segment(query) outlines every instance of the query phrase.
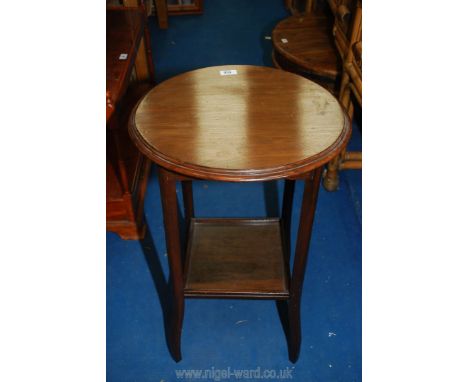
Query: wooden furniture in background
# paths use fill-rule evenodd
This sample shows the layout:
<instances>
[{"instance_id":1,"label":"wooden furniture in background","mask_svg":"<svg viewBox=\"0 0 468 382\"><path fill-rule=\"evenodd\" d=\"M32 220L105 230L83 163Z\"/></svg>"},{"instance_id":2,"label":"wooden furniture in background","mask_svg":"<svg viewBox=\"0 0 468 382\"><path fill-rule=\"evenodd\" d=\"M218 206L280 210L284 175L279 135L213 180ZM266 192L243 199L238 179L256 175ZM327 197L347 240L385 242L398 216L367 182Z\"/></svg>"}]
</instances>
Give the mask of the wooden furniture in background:
<instances>
[{"instance_id":1,"label":"wooden furniture in background","mask_svg":"<svg viewBox=\"0 0 468 382\"><path fill-rule=\"evenodd\" d=\"M159 28L164 29L168 29L168 12L167 7L166 0L112 0L115 1L121 1L124 6L129 7L139 7L144 6L147 12L148 17L152 12L152 6L154 1L154 11L158 24Z\"/></svg>"},{"instance_id":2,"label":"wooden furniture in background","mask_svg":"<svg viewBox=\"0 0 468 382\"><path fill-rule=\"evenodd\" d=\"M332 33L333 17L328 7L317 8L312 12L293 15L279 22L273 30L272 35L273 51L272 56L275 67L299 74L314 81L325 87L338 95L340 66L339 57L335 47Z\"/></svg>"},{"instance_id":3,"label":"wooden furniture in background","mask_svg":"<svg viewBox=\"0 0 468 382\"><path fill-rule=\"evenodd\" d=\"M341 152L349 139L351 131L349 119L334 97L317 84L287 72L265 67L235 65L205 68L185 73L163 82L148 93L134 110L129 123L130 136L141 151L158 166L172 293L171 329L168 340L173 358L178 362L181 358L180 344L184 309L184 299L190 297L269 299L276 300L281 319L287 333L290 361L297 362L301 340L300 309L302 288L315 209L323 166ZM195 218L191 181L197 179L236 182L262 181L285 178L285 187L281 218ZM305 183L294 261L290 264L291 213L296 179L303 179ZM182 182L186 229L189 233L187 243L181 243L176 188L176 181Z\"/></svg>"},{"instance_id":4,"label":"wooden furniture in background","mask_svg":"<svg viewBox=\"0 0 468 382\"><path fill-rule=\"evenodd\" d=\"M146 12L144 7L108 7L106 14L106 115L107 134L106 161L107 178L106 199L106 226L108 230L118 233L123 239L137 239L143 237L145 228L143 224L143 201L150 167L150 163L135 147L129 138L127 126L128 118L131 110L136 103L154 84L154 70L150 48L149 34L146 25Z\"/></svg>"},{"instance_id":5,"label":"wooden furniture in background","mask_svg":"<svg viewBox=\"0 0 468 382\"><path fill-rule=\"evenodd\" d=\"M168 12L167 1L165 0L154 0L155 4L155 9L156 15L158 22L159 28L163 29L167 29L169 25L168 24Z\"/></svg>"},{"instance_id":6,"label":"wooden furniture in background","mask_svg":"<svg viewBox=\"0 0 468 382\"><path fill-rule=\"evenodd\" d=\"M353 100L362 108L362 8L361 1L358 0L352 12L348 9L349 3L345 5L343 0L340 4L336 6L336 19L334 29L334 34L338 50L343 61L343 69L339 99L348 114L351 121L353 117L354 107ZM358 152L348 151L344 149L341 154L328 164L323 183L324 187L329 191L335 191L339 184L339 170L350 169L362 169L362 153ZM352 17L345 17L351 15L352 13Z\"/></svg>"},{"instance_id":7,"label":"wooden furniture in background","mask_svg":"<svg viewBox=\"0 0 468 382\"><path fill-rule=\"evenodd\" d=\"M167 0L167 4L168 14L171 15L198 14L203 13L203 0Z\"/></svg>"},{"instance_id":8,"label":"wooden furniture in background","mask_svg":"<svg viewBox=\"0 0 468 382\"><path fill-rule=\"evenodd\" d=\"M318 9L322 9L326 2L326 0L284 0L285 6L292 15L294 15L313 12Z\"/></svg>"}]
</instances>

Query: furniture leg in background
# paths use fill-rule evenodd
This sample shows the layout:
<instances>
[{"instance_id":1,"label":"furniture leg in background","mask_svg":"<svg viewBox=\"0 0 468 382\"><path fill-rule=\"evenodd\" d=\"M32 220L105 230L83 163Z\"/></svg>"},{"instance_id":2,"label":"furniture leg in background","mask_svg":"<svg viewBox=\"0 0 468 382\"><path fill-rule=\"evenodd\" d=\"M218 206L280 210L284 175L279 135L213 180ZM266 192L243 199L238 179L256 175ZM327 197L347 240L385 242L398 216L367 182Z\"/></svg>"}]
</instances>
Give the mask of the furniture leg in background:
<instances>
[{"instance_id":1,"label":"furniture leg in background","mask_svg":"<svg viewBox=\"0 0 468 382\"><path fill-rule=\"evenodd\" d=\"M331 6L335 13L335 22L334 29L335 43L342 59L342 77L339 95L339 100L348 114L351 121L353 119L354 111L354 101L362 108L362 10L361 1L357 0L353 13L345 6L346 1L329 0ZM358 151L349 151L345 148L340 155L328 164L323 181L324 188L329 191L335 191L339 185L339 171L349 169L362 169L362 153ZM352 23L349 25L346 17L352 15Z\"/></svg>"}]
</instances>

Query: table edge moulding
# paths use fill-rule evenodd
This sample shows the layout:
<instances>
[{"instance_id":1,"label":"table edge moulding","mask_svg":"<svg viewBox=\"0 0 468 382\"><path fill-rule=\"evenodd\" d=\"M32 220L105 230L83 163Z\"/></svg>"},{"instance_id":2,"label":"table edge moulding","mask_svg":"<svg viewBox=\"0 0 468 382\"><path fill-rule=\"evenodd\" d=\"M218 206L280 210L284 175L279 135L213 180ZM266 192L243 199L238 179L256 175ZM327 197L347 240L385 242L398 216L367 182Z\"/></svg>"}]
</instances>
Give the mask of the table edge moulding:
<instances>
[{"instance_id":1,"label":"table edge moulding","mask_svg":"<svg viewBox=\"0 0 468 382\"><path fill-rule=\"evenodd\" d=\"M247 181L258 181L278 179L288 177L294 178L330 161L339 152L349 139L351 134L351 126L346 114L341 106L337 103L343 112L343 125L340 133L332 144L324 150L309 157L302 158L298 161L267 168L254 168L232 169L216 167L209 167L180 160L176 157L167 155L150 144L140 131L135 120L137 112L142 102L163 86L171 85L177 81L186 78L188 83L190 75L208 70L219 71L235 68L238 72L244 69L249 71L254 69L272 73L283 78L291 78L305 86L309 84L319 88L328 96L335 101L335 97L325 88L299 75L273 68L247 65L233 65L231 66L216 66L199 69L184 73L166 80L157 86L138 102L134 108L129 121L129 131L132 139L141 152L157 164L177 173L192 177L197 177L209 180L232 181L242 182ZM176 111L178 113L182 113L181 109ZM154 97L153 102L159 99Z\"/></svg>"}]
</instances>

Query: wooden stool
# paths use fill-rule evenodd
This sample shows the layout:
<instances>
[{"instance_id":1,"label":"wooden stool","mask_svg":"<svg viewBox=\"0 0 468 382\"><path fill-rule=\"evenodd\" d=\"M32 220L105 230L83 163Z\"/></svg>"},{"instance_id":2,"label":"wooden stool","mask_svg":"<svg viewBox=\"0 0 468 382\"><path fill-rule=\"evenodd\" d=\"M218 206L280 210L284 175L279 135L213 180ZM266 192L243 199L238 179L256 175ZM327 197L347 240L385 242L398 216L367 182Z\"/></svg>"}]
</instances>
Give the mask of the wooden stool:
<instances>
[{"instance_id":1,"label":"wooden stool","mask_svg":"<svg viewBox=\"0 0 468 382\"><path fill-rule=\"evenodd\" d=\"M293 363L298 359L301 339L300 318L301 294L315 209L323 166L341 152L350 137L351 130L348 118L334 97L318 85L299 76L272 68L249 66L222 66L200 69L179 75L158 85L145 96L134 111L129 124L130 135L138 148L158 165L167 247L172 283L172 324L169 341L171 354L177 362L181 359L180 343L185 298L239 298L276 300L288 333L289 357ZM195 217L191 183L194 179L241 182L286 179L281 218L212 219ZM296 179L303 179L305 183L296 249L291 274L289 261L290 245L291 210ZM190 233L187 244L180 241L176 185L177 180L182 182L186 229Z\"/></svg>"},{"instance_id":2,"label":"wooden stool","mask_svg":"<svg viewBox=\"0 0 468 382\"><path fill-rule=\"evenodd\" d=\"M333 22L333 18L322 11L322 12L304 14L291 16L279 22L275 27L272 33L273 52L272 55L274 65L278 68L299 74L318 83L334 93L338 94L338 77L341 71L339 57L335 47L332 32Z\"/></svg>"}]
</instances>

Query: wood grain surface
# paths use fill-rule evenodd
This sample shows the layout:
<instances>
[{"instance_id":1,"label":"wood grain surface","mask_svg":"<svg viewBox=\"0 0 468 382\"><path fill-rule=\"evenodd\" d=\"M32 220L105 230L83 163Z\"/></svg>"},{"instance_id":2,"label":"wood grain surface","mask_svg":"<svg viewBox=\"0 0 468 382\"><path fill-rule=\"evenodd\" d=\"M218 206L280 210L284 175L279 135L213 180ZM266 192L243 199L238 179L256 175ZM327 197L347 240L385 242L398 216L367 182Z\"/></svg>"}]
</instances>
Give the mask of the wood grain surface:
<instances>
[{"instance_id":1,"label":"wood grain surface","mask_svg":"<svg viewBox=\"0 0 468 382\"><path fill-rule=\"evenodd\" d=\"M139 149L151 159L167 169L189 176L215 180L242 181L264 180L292 176L309 171L327 162L342 150L350 135L351 130L348 118L335 98L324 88L300 76L280 70L264 67L234 65L205 68L185 73L163 82L148 93L134 110L129 123L130 134ZM221 70L237 70L237 75L220 75Z\"/></svg>"},{"instance_id":2,"label":"wood grain surface","mask_svg":"<svg viewBox=\"0 0 468 382\"><path fill-rule=\"evenodd\" d=\"M289 278L285 268L280 223L279 219L192 219L185 272L185 296L194 297L239 297L267 299L280 299L289 297L288 289Z\"/></svg>"},{"instance_id":3,"label":"wood grain surface","mask_svg":"<svg viewBox=\"0 0 468 382\"><path fill-rule=\"evenodd\" d=\"M335 79L338 75L340 71L340 61L336 50L332 33L332 29L333 25L331 19L324 14L313 14L291 16L283 20L276 25L272 33L272 41L275 52L306 72L312 73L317 76L331 79Z\"/></svg>"}]
</instances>

